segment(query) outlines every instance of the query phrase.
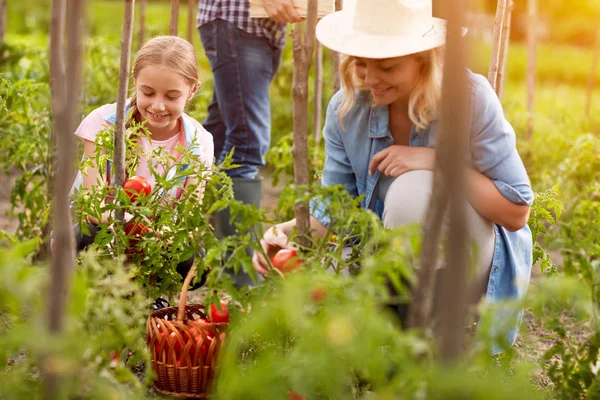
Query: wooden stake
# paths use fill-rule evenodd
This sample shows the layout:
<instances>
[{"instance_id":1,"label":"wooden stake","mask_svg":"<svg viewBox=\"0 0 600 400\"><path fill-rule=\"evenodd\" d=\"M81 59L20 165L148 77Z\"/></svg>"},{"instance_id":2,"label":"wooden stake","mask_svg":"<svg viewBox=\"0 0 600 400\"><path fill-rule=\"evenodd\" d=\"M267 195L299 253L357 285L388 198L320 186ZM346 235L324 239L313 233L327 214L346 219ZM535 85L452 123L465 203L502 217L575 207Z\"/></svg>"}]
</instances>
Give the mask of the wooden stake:
<instances>
[{"instance_id":1,"label":"wooden stake","mask_svg":"<svg viewBox=\"0 0 600 400\"><path fill-rule=\"evenodd\" d=\"M510 42L511 21L512 17L512 11L514 7L514 3L513 0L508 0L507 9L505 13L505 19L503 25L502 34L502 38L500 54L499 67L497 78L497 85L496 83L498 97L502 100L503 96L506 67Z\"/></svg>"},{"instance_id":2,"label":"wooden stake","mask_svg":"<svg viewBox=\"0 0 600 400\"><path fill-rule=\"evenodd\" d=\"M193 45L194 41L195 31L195 0L188 0L188 23L187 40Z\"/></svg>"},{"instance_id":3,"label":"wooden stake","mask_svg":"<svg viewBox=\"0 0 600 400\"><path fill-rule=\"evenodd\" d=\"M527 138L528 142L532 138L534 129L533 117L534 113L535 76L536 66L536 52L537 30L537 0L528 0L528 30L527 34L528 52L527 77L527 109L528 113L527 134Z\"/></svg>"},{"instance_id":4,"label":"wooden stake","mask_svg":"<svg viewBox=\"0 0 600 400\"><path fill-rule=\"evenodd\" d=\"M50 48L51 85L52 89L52 108L54 120L54 130L57 140L58 166L55 189L54 223L55 243L55 253L51 264L47 319L49 333L54 336L60 335L63 329L64 313L70 288L69 277L75 266L75 250L71 216L69 194L72 181L75 146L73 134L81 93L83 47L82 43L85 0L68 0L67 28L68 46L68 71L64 66L64 52L65 0L53 0ZM43 361L42 372L44 376L45 398L52 399L59 397L61 382L61 373L55 369L46 367L48 363Z\"/></svg>"},{"instance_id":5,"label":"wooden stake","mask_svg":"<svg viewBox=\"0 0 600 400\"><path fill-rule=\"evenodd\" d=\"M334 95L340 88L340 79L339 72L340 58L340 54L332 51L334 62L334 68L333 72L334 76L334 85L333 89ZM335 11L339 11L342 10L343 6L343 0L335 0Z\"/></svg>"},{"instance_id":6,"label":"wooden stake","mask_svg":"<svg viewBox=\"0 0 600 400\"><path fill-rule=\"evenodd\" d=\"M170 28L170 35L175 36L179 35L178 34L178 28L179 6L179 0L171 0L171 7Z\"/></svg>"},{"instance_id":7,"label":"wooden stake","mask_svg":"<svg viewBox=\"0 0 600 400\"><path fill-rule=\"evenodd\" d=\"M294 144L293 148L295 184L299 186L307 186L309 182L308 153L308 120L307 116L308 110L308 78L314 50L316 21L317 21L317 0L309 0L307 17L304 29L304 38L302 37L301 24L297 23L294 28L293 37L294 80L292 93L293 97ZM298 233L297 243L301 246L308 247L310 243L309 232L310 228L308 206L306 202L300 201L296 203L295 211Z\"/></svg>"},{"instance_id":8,"label":"wooden stake","mask_svg":"<svg viewBox=\"0 0 600 400\"><path fill-rule=\"evenodd\" d=\"M498 0L494 23L492 43L492 49L488 76L488 80L492 87L497 92L497 79L500 63L500 51L501 47L503 23L504 23L508 0Z\"/></svg>"},{"instance_id":9,"label":"wooden stake","mask_svg":"<svg viewBox=\"0 0 600 400\"><path fill-rule=\"evenodd\" d=\"M442 233L443 220L449 203L449 223L447 235L448 240L445 265L447 273L442 284L442 297L436 332L439 339L442 358L447 361L457 360L463 345L467 297L466 278L468 255L468 240L465 209L466 200L464 196L465 184L464 169L462 160L467 147L468 117L467 78L465 66L466 55L461 33L463 4L462 0L446 0L443 14L448 20L447 45L443 84L440 129L436 151L436 161L432 194L423 228L423 239L418 284L415 290L409 316L409 327L424 328L429 326L437 263L437 254Z\"/></svg>"},{"instance_id":10,"label":"wooden stake","mask_svg":"<svg viewBox=\"0 0 600 400\"><path fill-rule=\"evenodd\" d=\"M5 39L6 32L7 16L7 0L0 0L0 41L4 41Z\"/></svg>"},{"instance_id":11,"label":"wooden stake","mask_svg":"<svg viewBox=\"0 0 600 400\"><path fill-rule=\"evenodd\" d=\"M436 329L437 336L440 340L440 350L442 359L448 362L456 361L463 350L465 331L467 297L467 266L469 259L469 237L466 218L465 177L464 159L468 146L469 119L468 114L470 100L467 96L466 51L462 37L464 0L447 0L443 3L448 7L445 13L448 19L447 47L444 72L442 96L442 104L440 126L440 134L436 148L437 156L434 174L443 176L447 184L449 199L449 220L445 264L447 271L442 282L441 302ZM444 207L438 203L430 207Z\"/></svg>"},{"instance_id":12,"label":"wooden stake","mask_svg":"<svg viewBox=\"0 0 600 400\"><path fill-rule=\"evenodd\" d=\"M143 45L145 38L145 30L146 10L147 0L139 0L139 20L138 43L138 49L140 49Z\"/></svg>"},{"instance_id":13,"label":"wooden stake","mask_svg":"<svg viewBox=\"0 0 600 400\"><path fill-rule=\"evenodd\" d=\"M323 75L323 48L320 42L316 41L316 53L315 76L314 99L313 128L313 137L316 143L320 143L321 136L322 104Z\"/></svg>"},{"instance_id":14,"label":"wooden stake","mask_svg":"<svg viewBox=\"0 0 600 400\"><path fill-rule=\"evenodd\" d=\"M130 67L131 44L132 40L134 16L134 0L125 0L125 4L123 28L121 42L119 81L117 97L116 116L114 142L115 152L113 161L115 179L114 183L116 187L122 187L125 180L125 141L124 137L126 114L126 107ZM116 216L119 221L123 222L124 214L123 210L119 208Z\"/></svg>"},{"instance_id":15,"label":"wooden stake","mask_svg":"<svg viewBox=\"0 0 600 400\"><path fill-rule=\"evenodd\" d=\"M598 28L597 32L595 45L593 59L588 80L586 95L586 103L585 110L586 116L589 116L591 111L592 98L596 72L600 50L600 28Z\"/></svg>"}]
</instances>

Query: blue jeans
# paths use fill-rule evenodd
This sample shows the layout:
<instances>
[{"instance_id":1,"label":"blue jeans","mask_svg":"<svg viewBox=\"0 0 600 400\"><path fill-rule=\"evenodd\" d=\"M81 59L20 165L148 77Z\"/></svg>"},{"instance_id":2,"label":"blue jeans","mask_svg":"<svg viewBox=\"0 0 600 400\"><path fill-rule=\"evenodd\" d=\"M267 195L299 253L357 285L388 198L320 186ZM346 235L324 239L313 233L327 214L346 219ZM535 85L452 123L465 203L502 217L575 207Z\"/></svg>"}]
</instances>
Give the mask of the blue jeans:
<instances>
[{"instance_id":1,"label":"blue jeans","mask_svg":"<svg viewBox=\"0 0 600 400\"><path fill-rule=\"evenodd\" d=\"M268 150L270 142L271 121L269 87L272 80L279 67L282 50L273 46L267 39L251 35L224 20L217 19L199 27L200 38L214 76L213 97L208 109L208 116L202 125L213 135L215 147L215 157L218 165L234 147L233 162L241 167L226 171L230 177L255 178L258 174L258 167L265 165L264 156Z\"/></svg>"}]
</instances>

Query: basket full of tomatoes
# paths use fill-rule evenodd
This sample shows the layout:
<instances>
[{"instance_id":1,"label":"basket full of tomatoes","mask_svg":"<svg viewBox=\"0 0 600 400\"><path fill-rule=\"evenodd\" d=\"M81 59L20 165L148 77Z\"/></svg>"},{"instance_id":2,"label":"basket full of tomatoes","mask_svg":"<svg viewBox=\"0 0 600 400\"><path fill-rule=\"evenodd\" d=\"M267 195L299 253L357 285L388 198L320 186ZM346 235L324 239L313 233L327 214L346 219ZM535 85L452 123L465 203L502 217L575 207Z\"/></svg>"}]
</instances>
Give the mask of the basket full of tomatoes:
<instances>
[{"instance_id":1,"label":"basket full of tomatoes","mask_svg":"<svg viewBox=\"0 0 600 400\"><path fill-rule=\"evenodd\" d=\"M195 273L195 265L186 277L178 306L165 308L154 311L149 317L146 324L147 334L147 343L151 356L151 363L156 376L154 383L154 387L157 392L165 395L182 398L206 398L214 378L217 365L217 357L220 349L225 339L225 332L229 318L226 303L221 303L221 309L214 305L210 307L210 312L206 313L203 305L197 304L186 304L187 289Z\"/></svg>"}]
</instances>

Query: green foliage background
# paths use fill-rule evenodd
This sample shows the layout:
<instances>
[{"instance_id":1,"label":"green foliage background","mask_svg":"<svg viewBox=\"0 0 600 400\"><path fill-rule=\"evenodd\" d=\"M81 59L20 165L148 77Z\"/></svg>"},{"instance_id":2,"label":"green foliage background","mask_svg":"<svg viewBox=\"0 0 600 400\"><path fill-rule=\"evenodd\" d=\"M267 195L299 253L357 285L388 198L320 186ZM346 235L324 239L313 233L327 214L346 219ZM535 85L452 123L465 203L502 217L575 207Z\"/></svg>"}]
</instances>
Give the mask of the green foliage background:
<instances>
[{"instance_id":1,"label":"green foliage background","mask_svg":"<svg viewBox=\"0 0 600 400\"><path fill-rule=\"evenodd\" d=\"M353 202L336 189L313 192L333 199L333 213L339 213L337 232L346 232L335 245L326 240L314 244L315 250L302 253L306 270L285 280L269 279L256 289L237 291L223 273L224 267L252 270L244 248L258 246L251 233L232 240L218 242L208 230L201 234L208 251L200 266L221 265L209 272L210 302L227 292L245 312L232 314L232 337L223 357L223 370L217 390L219 398L284 398L290 389L312 398L394 398L400 393L405 398L594 398L600 386L597 370L599 344L596 314L600 301L600 231L600 98L595 94L591 116L584 115L585 89L592 61L591 49L569 44L588 45L600 15L596 2L556 0L545 4L543 14L552 21L551 42L539 44L533 139L526 141L528 118L525 103L526 48L519 41L511 44L503 106L518 136L518 145L537 194L529 223L535 238L536 277L526 302L512 307L527 306L555 341L540 359L531 360L524 349L491 360L482 344L475 344L455 370L437 363L432 337L400 332L397 325L381 308L390 299L384 287L386 279L401 276L410 281L412 267L418 263L419 236L417 231L385 232L371 214L347 206ZM46 267L36 256L50 219L47 182L52 175L47 50L50 0L37 0L34 7L27 2L9 2L8 40L0 45L0 171L18 175L11 199L19 225L16 236L0 233L0 398L34 399L42 396L37 360L49 349L57 351L56 365L70 380L64 396L114 399L152 397L146 387L151 377L144 340L144 325L150 294L142 284L147 277L101 250L82 257L74 277L66 332L62 342L43 341L43 288L47 281ZM118 1L88 1L85 46L85 85L81 102L81 116L116 99L119 64L122 4ZM303 189L289 185L293 162L291 155L291 88L293 68L290 39L285 49L280 71L272 86L273 134L268 163L276 178L289 184L280 198L278 216L288 218ZM253 228L254 237L262 236L262 225L270 223L265 214L233 202L227 182L218 180L210 187L206 207L186 209L199 219L227 206L241 216L240 229ZM196 33L194 40L201 69L202 87L187 111L201 122L211 96L212 77ZM156 1L147 6L147 36L168 33L169 3ZM486 76L490 50L490 44L472 39L470 69ZM333 93L331 53L325 51L323 110ZM343 262L339 243L363 240L368 250ZM323 159L322 146L311 141L312 176L317 183ZM533 370L541 369L549 381L541 390L529 381ZM141 243L151 255L164 256L158 242L147 236ZM177 276L170 276L160 289L173 296L177 289ZM189 218L176 227L174 237L199 222ZM181 3L179 35L185 37L186 7ZM566 317L585 339L575 339L564 325ZM133 357L122 352L115 366L109 355L119 349L133 350ZM357 265L350 277L341 275L341 265ZM310 298L316 288L328 294L318 303ZM82 207L93 207L93 196L80 201ZM526 2L516 1L517 15L522 14ZM483 8L493 2L472 2ZM224 255L229 251L235 255L228 261Z\"/></svg>"}]
</instances>

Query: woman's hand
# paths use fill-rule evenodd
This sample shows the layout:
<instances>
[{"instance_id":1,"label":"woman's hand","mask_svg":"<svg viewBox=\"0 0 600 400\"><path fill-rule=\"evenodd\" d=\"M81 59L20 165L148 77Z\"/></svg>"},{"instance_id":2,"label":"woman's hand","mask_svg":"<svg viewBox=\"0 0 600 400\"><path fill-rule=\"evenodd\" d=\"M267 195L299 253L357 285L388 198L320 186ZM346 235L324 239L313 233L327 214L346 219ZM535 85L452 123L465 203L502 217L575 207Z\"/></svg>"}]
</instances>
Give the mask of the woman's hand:
<instances>
[{"instance_id":1,"label":"woman's hand","mask_svg":"<svg viewBox=\"0 0 600 400\"><path fill-rule=\"evenodd\" d=\"M433 170L435 163L435 151L433 148L421 147L413 147L401 145L392 145L374 155L369 166L369 175L374 174L377 168L383 175L391 177L397 177L409 171L416 170Z\"/></svg>"},{"instance_id":2,"label":"woman's hand","mask_svg":"<svg viewBox=\"0 0 600 400\"><path fill-rule=\"evenodd\" d=\"M270 258L272 258L276 252L284 248L294 249L296 248L295 243L289 241L288 237L281 228L274 226L265 232L263 238L260 242L262 248L265 254ZM253 266L258 273L264 276L269 272L269 263L260 251L256 250L254 252L252 260Z\"/></svg>"},{"instance_id":3,"label":"woman's hand","mask_svg":"<svg viewBox=\"0 0 600 400\"><path fill-rule=\"evenodd\" d=\"M263 0L263 6L265 10L271 19L278 23L293 23L302 21L303 18L299 16L295 9L293 0Z\"/></svg>"}]
</instances>

